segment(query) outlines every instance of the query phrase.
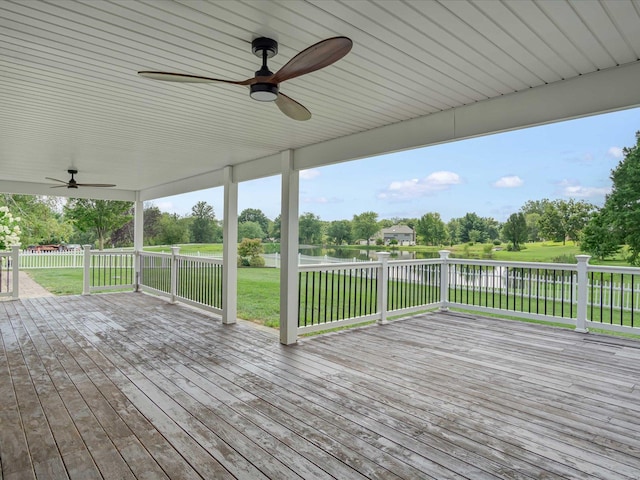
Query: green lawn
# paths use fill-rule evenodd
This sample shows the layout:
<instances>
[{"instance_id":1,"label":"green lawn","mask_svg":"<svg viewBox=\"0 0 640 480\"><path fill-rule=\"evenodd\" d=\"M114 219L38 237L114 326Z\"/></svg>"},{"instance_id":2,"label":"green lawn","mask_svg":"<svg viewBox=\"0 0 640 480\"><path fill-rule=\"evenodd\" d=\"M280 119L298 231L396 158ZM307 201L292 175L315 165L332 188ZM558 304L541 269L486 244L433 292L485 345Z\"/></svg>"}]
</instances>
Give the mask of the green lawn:
<instances>
[{"instance_id":1,"label":"green lawn","mask_svg":"<svg viewBox=\"0 0 640 480\"><path fill-rule=\"evenodd\" d=\"M238 316L244 319L258 322L273 327L277 327L279 322L279 269L257 269L241 268L238 272ZM29 275L38 283L51 292L57 295L78 295L82 293L83 269L36 269L28 271Z\"/></svg>"},{"instance_id":2,"label":"green lawn","mask_svg":"<svg viewBox=\"0 0 640 480\"><path fill-rule=\"evenodd\" d=\"M55 295L78 295L82 293L83 281L83 269L79 268L58 268L56 269L35 269L27 270L28 275L36 282Z\"/></svg>"}]
</instances>

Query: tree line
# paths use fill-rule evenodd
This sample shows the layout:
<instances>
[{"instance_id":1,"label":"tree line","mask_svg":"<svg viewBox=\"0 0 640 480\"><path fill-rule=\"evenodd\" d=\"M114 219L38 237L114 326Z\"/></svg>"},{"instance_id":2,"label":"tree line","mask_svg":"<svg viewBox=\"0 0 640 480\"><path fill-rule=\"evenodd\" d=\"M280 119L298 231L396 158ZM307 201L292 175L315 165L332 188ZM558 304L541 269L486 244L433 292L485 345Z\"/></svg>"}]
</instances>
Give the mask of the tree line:
<instances>
[{"instance_id":1,"label":"tree line","mask_svg":"<svg viewBox=\"0 0 640 480\"><path fill-rule=\"evenodd\" d=\"M624 157L611 173L612 189L601 208L582 200L543 199L527 201L503 223L491 217L481 217L472 211L445 223L437 212L427 212L419 218L402 218L378 219L377 212L369 211L355 215L349 220L324 221L316 214L305 212L299 218L299 240L300 244L319 245L323 244L342 245L371 240L379 230L398 224L406 225L415 230L419 244L444 246L465 243L506 243L508 249L519 250L528 242L548 240L579 242L582 250L600 259L615 255L624 244L628 247L630 263L640 265L640 132L637 133L635 146L623 149ZM78 199L69 199L64 205L56 197L2 194L0 198L0 206L6 206L13 214L21 217L21 246L43 244L74 243L118 247L133 245L133 207L131 202ZM218 243L222 241L222 227L212 206L201 200L193 206L189 215L181 216L160 211L153 203L144 206L144 240L146 245L166 245L186 243ZM276 242L280 240L280 215L270 220L260 209L248 208L240 213L238 219L238 237Z\"/></svg>"}]
</instances>

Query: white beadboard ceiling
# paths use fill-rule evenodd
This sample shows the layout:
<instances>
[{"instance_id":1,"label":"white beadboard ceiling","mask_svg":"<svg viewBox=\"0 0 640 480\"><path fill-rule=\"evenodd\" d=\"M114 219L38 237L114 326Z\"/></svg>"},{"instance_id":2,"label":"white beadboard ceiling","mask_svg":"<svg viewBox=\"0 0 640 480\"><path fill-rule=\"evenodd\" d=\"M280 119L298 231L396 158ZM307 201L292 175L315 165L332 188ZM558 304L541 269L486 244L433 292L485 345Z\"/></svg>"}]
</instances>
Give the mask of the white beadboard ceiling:
<instances>
[{"instance_id":1,"label":"white beadboard ceiling","mask_svg":"<svg viewBox=\"0 0 640 480\"><path fill-rule=\"evenodd\" d=\"M504 0L463 1L459 0L313 0L249 1L151 0L141 1L1 0L0 5L0 191L84 195L105 198L148 199L223 184L222 168L234 164L238 181L278 173L281 151L292 149L296 168L302 169L397 150L640 105L640 0ZM168 83L139 78L138 70L162 70L236 80L252 77L261 61L251 53L251 40L262 35L279 41L279 54L268 62L273 72L304 48L323 39L340 35L348 36L355 42L352 52L331 67L282 83L280 90L303 104L314 114L310 121L297 122L282 115L275 105L253 101L245 88L233 85ZM45 177L65 179L70 165L80 170L76 180L87 183L117 183L115 189L51 190Z\"/></svg>"}]
</instances>

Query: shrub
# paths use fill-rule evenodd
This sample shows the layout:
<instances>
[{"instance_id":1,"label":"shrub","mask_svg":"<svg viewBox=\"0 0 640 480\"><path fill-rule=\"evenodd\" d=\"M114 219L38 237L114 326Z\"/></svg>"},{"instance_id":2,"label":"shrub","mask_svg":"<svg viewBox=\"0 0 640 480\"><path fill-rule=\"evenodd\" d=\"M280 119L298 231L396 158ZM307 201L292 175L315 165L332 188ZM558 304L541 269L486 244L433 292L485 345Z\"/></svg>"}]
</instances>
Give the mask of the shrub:
<instances>
[{"instance_id":1,"label":"shrub","mask_svg":"<svg viewBox=\"0 0 640 480\"><path fill-rule=\"evenodd\" d=\"M499 246L503 243L498 239L496 239L493 241L493 245L498 246Z\"/></svg>"},{"instance_id":2,"label":"shrub","mask_svg":"<svg viewBox=\"0 0 640 480\"><path fill-rule=\"evenodd\" d=\"M264 267L265 265L265 259L260 256L254 256L250 257L249 262L248 262L250 267Z\"/></svg>"}]
</instances>

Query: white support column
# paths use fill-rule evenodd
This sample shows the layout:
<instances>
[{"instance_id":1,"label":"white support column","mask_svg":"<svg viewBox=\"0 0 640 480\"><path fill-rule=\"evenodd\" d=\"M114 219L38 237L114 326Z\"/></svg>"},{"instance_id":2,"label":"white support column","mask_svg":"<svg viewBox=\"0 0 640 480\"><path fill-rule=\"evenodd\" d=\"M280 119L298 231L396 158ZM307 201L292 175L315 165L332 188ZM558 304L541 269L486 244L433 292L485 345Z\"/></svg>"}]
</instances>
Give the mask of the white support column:
<instances>
[{"instance_id":1,"label":"white support column","mask_svg":"<svg viewBox=\"0 0 640 480\"><path fill-rule=\"evenodd\" d=\"M224 206L223 229L223 282L222 286L223 300L223 307L222 324L232 324L236 323L237 317L237 260L238 238L238 184L235 180L234 176L233 167L227 166L224 170Z\"/></svg>"},{"instance_id":2,"label":"white support column","mask_svg":"<svg viewBox=\"0 0 640 480\"><path fill-rule=\"evenodd\" d=\"M293 168L293 153L290 149L281 153L282 171L281 241L280 296L280 343L287 345L294 344L297 340L298 316L298 243L299 221L299 172Z\"/></svg>"},{"instance_id":3,"label":"white support column","mask_svg":"<svg viewBox=\"0 0 640 480\"><path fill-rule=\"evenodd\" d=\"M135 257L134 272L135 292L139 291L141 264L140 253L143 249L144 237L144 207L143 202L139 198L139 192L136 192L136 200L134 203L134 255Z\"/></svg>"},{"instance_id":4,"label":"white support column","mask_svg":"<svg viewBox=\"0 0 640 480\"><path fill-rule=\"evenodd\" d=\"M178 277L177 258L175 257L179 254L180 246L172 246L171 249L170 274L170 303L175 304L177 300L176 299L177 293Z\"/></svg>"},{"instance_id":5,"label":"white support column","mask_svg":"<svg viewBox=\"0 0 640 480\"><path fill-rule=\"evenodd\" d=\"M388 260L391 254L388 252L375 252L381 262L380 269L378 273L378 283L377 287L378 303L381 317L378 320L378 324L387 324L388 296Z\"/></svg>"},{"instance_id":6,"label":"white support column","mask_svg":"<svg viewBox=\"0 0 640 480\"><path fill-rule=\"evenodd\" d=\"M576 255L577 262L577 314L575 331L581 333L588 333L588 329L586 326L588 292L588 263L591 256L587 255Z\"/></svg>"},{"instance_id":7,"label":"white support column","mask_svg":"<svg viewBox=\"0 0 640 480\"><path fill-rule=\"evenodd\" d=\"M19 261L20 245L13 245L12 248L11 260L12 268L12 299L19 299Z\"/></svg>"},{"instance_id":8,"label":"white support column","mask_svg":"<svg viewBox=\"0 0 640 480\"><path fill-rule=\"evenodd\" d=\"M438 252L442 261L441 266L441 271L440 288L441 292L440 307L440 311L449 311L448 303L449 277L448 258L451 252L447 250L442 250Z\"/></svg>"},{"instance_id":9,"label":"white support column","mask_svg":"<svg viewBox=\"0 0 640 480\"><path fill-rule=\"evenodd\" d=\"M90 278L91 256L91 245L83 245L84 254L83 261L83 290L82 295L88 295L90 292Z\"/></svg>"}]
</instances>

